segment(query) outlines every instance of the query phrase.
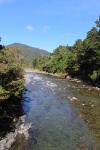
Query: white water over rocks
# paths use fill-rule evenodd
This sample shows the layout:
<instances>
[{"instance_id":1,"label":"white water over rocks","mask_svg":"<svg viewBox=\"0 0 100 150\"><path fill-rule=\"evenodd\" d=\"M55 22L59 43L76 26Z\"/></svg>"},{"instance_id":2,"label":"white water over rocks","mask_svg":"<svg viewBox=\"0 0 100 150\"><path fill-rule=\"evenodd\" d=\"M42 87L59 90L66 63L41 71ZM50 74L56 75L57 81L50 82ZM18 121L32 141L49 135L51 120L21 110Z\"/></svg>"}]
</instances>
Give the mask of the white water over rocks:
<instances>
[{"instance_id":1,"label":"white water over rocks","mask_svg":"<svg viewBox=\"0 0 100 150\"><path fill-rule=\"evenodd\" d=\"M32 74L25 74L27 75L24 76L26 83L27 86L30 82L32 82L33 79L33 82L38 81L45 83L44 84L44 86L53 88L54 86L54 88L57 87L57 84L54 83L50 81L44 81L42 77L43 76L41 76L37 74L33 76ZM28 70L26 70L27 73L30 71Z\"/></svg>"},{"instance_id":2,"label":"white water over rocks","mask_svg":"<svg viewBox=\"0 0 100 150\"><path fill-rule=\"evenodd\" d=\"M57 85L49 81L47 81L46 85L49 87L57 87Z\"/></svg>"}]
</instances>

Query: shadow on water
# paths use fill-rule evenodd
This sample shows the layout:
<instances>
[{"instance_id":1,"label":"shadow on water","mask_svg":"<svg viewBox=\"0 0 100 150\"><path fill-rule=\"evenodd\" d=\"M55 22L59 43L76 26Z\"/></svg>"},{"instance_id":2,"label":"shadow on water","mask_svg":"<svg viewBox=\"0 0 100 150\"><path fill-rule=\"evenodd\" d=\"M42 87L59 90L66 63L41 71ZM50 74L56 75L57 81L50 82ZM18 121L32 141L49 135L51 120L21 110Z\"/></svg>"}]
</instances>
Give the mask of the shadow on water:
<instances>
[{"instance_id":1,"label":"shadow on water","mask_svg":"<svg viewBox=\"0 0 100 150\"><path fill-rule=\"evenodd\" d=\"M23 113L22 102L20 98L12 97L10 98L9 99L4 101L5 102L0 102L0 138L4 137L6 134L12 131L14 131L16 123L17 123L19 117L23 115Z\"/></svg>"}]
</instances>

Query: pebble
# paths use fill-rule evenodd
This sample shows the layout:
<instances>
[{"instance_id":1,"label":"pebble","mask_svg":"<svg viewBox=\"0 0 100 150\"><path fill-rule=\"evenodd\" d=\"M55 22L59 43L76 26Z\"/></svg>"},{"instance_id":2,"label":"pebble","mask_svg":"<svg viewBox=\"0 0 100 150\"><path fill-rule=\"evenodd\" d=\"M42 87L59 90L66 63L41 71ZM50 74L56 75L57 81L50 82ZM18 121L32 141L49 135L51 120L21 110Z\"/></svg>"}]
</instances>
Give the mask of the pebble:
<instances>
[{"instance_id":1,"label":"pebble","mask_svg":"<svg viewBox=\"0 0 100 150\"><path fill-rule=\"evenodd\" d=\"M71 100L72 101L78 100L78 98L74 97L72 97Z\"/></svg>"},{"instance_id":2,"label":"pebble","mask_svg":"<svg viewBox=\"0 0 100 150\"><path fill-rule=\"evenodd\" d=\"M85 104L82 104L82 106L85 106Z\"/></svg>"},{"instance_id":3,"label":"pebble","mask_svg":"<svg viewBox=\"0 0 100 150\"><path fill-rule=\"evenodd\" d=\"M96 87L94 88L99 91L100 89L100 88Z\"/></svg>"},{"instance_id":4,"label":"pebble","mask_svg":"<svg viewBox=\"0 0 100 150\"><path fill-rule=\"evenodd\" d=\"M69 76L67 76L66 79L70 80L72 78Z\"/></svg>"}]
</instances>

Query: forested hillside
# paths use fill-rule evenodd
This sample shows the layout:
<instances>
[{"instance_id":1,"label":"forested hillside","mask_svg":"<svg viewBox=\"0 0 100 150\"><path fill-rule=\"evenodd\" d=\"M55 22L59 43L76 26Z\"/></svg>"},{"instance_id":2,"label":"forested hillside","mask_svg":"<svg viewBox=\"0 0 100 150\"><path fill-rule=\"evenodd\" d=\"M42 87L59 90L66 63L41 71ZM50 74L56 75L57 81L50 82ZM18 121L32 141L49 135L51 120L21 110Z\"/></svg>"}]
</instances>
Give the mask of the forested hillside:
<instances>
[{"instance_id":1,"label":"forested hillside","mask_svg":"<svg viewBox=\"0 0 100 150\"><path fill-rule=\"evenodd\" d=\"M90 82L100 84L100 16L99 18L96 22L96 26L91 29L87 34L86 38L84 40L78 39L73 46L62 46L62 45L56 48L53 53L52 52L49 56L43 57L39 57L33 61L33 67L51 73L57 73L61 72L71 76L73 77L77 77Z\"/></svg>"},{"instance_id":2,"label":"forested hillside","mask_svg":"<svg viewBox=\"0 0 100 150\"><path fill-rule=\"evenodd\" d=\"M32 64L33 59L41 55L48 55L49 53L45 50L33 47L31 47L27 45L18 43L14 43L14 44L9 45L6 47L11 48L18 49L22 55L24 60L24 63L27 64Z\"/></svg>"}]
</instances>

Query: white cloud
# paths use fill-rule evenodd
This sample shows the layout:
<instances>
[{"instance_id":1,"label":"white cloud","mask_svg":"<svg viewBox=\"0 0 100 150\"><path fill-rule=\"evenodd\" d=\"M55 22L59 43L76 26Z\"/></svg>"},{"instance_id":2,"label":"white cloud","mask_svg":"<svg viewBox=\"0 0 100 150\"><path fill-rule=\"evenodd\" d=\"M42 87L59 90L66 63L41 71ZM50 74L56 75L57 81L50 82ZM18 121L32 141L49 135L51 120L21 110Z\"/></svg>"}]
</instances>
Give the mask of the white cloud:
<instances>
[{"instance_id":1,"label":"white cloud","mask_svg":"<svg viewBox=\"0 0 100 150\"><path fill-rule=\"evenodd\" d=\"M45 32L49 32L47 31L51 28L50 27L49 25L44 25L43 30Z\"/></svg>"},{"instance_id":2,"label":"white cloud","mask_svg":"<svg viewBox=\"0 0 100 150\"><path fill-rule=\"evenodd\" d=\"M27 30L32 32L33 31L35 30L35 27L31 25L27 25L26 28Z\"/></svg>"}]
</instances>

